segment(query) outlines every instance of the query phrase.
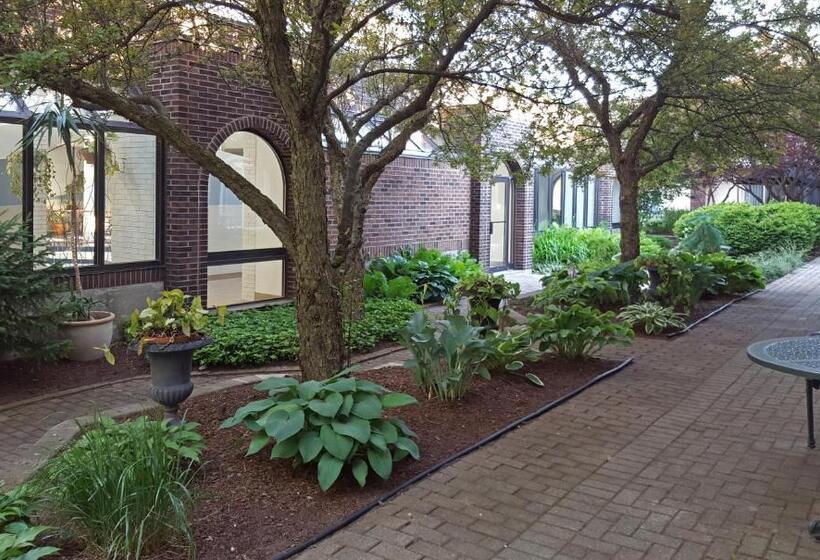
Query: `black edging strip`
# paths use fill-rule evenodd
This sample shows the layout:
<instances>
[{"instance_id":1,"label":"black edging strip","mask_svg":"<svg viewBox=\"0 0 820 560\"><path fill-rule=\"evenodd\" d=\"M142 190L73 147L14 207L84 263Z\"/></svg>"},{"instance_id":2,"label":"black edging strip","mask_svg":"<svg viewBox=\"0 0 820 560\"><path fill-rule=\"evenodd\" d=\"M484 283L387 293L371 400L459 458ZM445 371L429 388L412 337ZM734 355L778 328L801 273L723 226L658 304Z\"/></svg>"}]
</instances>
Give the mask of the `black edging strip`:
<instances>
[{"instance_id":1,"label":"black edging strip","mask_svg":"<svg viewBox=\"0 0 820 560\"><path fill-rule=\"evenodd\" d=\"M683 329L672 333L667 334L667 338L673 338L686 333L701 323L714 316L736 303L741 301L761 291L760 289L756 289L741 296L731 300L692 323L688 325Z\"/></svg>"},{"instance_id":2,"label":"black edging strip","mask_svg":"<svg viewBox=\"0 0 820 560\"><path fill-rule=\"evenodd\" d=\"M600 374L579 387L550 402L538 409L518 419L453 455L432 466L397 486L380 497L339 521L292 548L275 555L271 560L286 560L300 553L349 525L407 488L469 454L494 441L511 431L568 401L598 383L614 375L627 367L633 361L633 357L629 357L616 366Z\"/></svg>"}]
</instances>

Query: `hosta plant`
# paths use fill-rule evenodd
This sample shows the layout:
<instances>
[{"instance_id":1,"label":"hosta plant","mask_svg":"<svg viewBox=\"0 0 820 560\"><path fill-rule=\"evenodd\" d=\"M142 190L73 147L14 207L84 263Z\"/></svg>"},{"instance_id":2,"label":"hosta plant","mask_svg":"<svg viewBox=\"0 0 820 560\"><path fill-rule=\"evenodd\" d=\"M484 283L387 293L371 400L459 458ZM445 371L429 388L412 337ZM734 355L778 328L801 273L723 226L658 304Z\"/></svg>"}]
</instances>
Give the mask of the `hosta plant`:
<instances>
[{"instance_id":1,"label":"hosta plant","mask_svg":"<svg viewBox=\"0 0 820 560\"><path fill-rule=\"evenodd\" d=\"M711 287L707 290L716 295L724 293L729 294L741 294L765 287L765 279L761 268L748 261L731 257L723 253L711 253L697 256L699 262L711 267L715 273L724 277L725 283Z\"/></svg>"},{"instance_id":2,"label":"hosta plant","mask_svg":"<svg viewBox=\"0 0 820 560\"><path fill-rule=\"evenodd\" d=\"M465 318L459 315L449 315L444 319L431 322L423 312L417 312L400 335L402 343L414 356L405 362L405 366L413 371L415 382L427 392L430 397L434 396L444 400L457 400L464 396L474 376L490 379L490 375L484 362L490 351L489 345L482 337L482 328L471 325Z\"/></svg>"},{"instance_id":3,"label":"hosta plant","mask_svg":"<svg viewBox=\"0 0 820 560\"><path fill-rule=\"evenodd\" d=\"M501 307L501 302L507 299L516 297L520 292L519 284L506 281L503 276L496 276L488 274L475 274L461 280L454 290L453 295L448 302L457 304L462 298L466 298L469 305L469 318L474 325L486 327L495 328L505 313L505 308Z\"/></svg>"},{"instance_id":4,"label":"hosta plant","mask_svg":"<svg viewBox=\"0 0 820 560\"><path fill-rule=\"evenodd\" d=\"M539 343L540 351L550 351L563 358L572 359L586 359L596 351L608 345L627 345L635 335L629 326L614 321L615 316L614 312L604 312L578 304L573 304L565 308L554 306L548 306L543 314L536 314L528 316L528 323L533 339Z\"/></svg>"},{"instance_id":5,"label":"hosta plant","mask_svg":"<svg viewBox=\"0 0 820 560\"><path fill-rule=\"evenodd\" d=\"M641 328L648 334L659 334L669 329L681 329L685 327L684 318L683 314L675 312L672 308L663 306L655 302L645 302L627 306L623 310L617 317L629 325L634 329Z\"/></svg>"},{"instance_id":6,"label":"hosta plant","mask_svg":"<svg viewBox=\"0 0 820 560\"><path fill-rule=\"evenodd\" d=\"M533 304L537 307L557 306L562 307L574 304L601 306L608 306L621 304L627 300L628 294L623 281L619 278L611 279L599 271L591 273L580 273L564 270L550 276L545 276L541 281L544 288L533 300Z\"/></svg>"},{"instance_id":7,"label":"hosta plant","mask_svg":"<svg viewBox=\"0 0 820 560\"><path fill-rule=\"evenodd\" d=\"M544 385L543 381L535 374L525 371L526 363L538 360L542 353L533 348L534 344L528 328L522 324L502 330L490 330L485 336L485 340L488 346L488 353L484 363L489 371L503 370L509 373L522 376L533 384L540 386Z\"/></svg>"},{"instance_id":8,"label":"hosta plant","mask_svg":"<svg viewBox=\"0 0 820 560\"><path fill-rule=\"evenodd\" d=\"M55 554L59 549L49 546L38 546L36 539L49 528L41 526L30 526L28 517L30 506L30 488L24 485L6 492L0 491L0 560L35 560Z\"/></svg>"},{"instance_id":9,"label":"hosta plant","mask_svg":"<svg viewBox=\"0 0 820 560\"><path fill-rule=\"evenodd\" d=\"M420 456L414 433L400 418L384 418L384 410L415 404L417 399L407 394L391 392L376 383L350 376L351 368L323 381L312 380L300 383L292 378L276 377L260 382L254 389L268 393L268 397L245 405L223 423L224 429L242 424L254 433L246 455L253 455L271 445L270 458L292 459L295 468L302 465L317 465L319 487L328 490L338 479L345 467L349 467L358 485L364 486L371 471L384 480L390 477L394 463L410 456L417 460Z\"/></svg>"}]
</instances>

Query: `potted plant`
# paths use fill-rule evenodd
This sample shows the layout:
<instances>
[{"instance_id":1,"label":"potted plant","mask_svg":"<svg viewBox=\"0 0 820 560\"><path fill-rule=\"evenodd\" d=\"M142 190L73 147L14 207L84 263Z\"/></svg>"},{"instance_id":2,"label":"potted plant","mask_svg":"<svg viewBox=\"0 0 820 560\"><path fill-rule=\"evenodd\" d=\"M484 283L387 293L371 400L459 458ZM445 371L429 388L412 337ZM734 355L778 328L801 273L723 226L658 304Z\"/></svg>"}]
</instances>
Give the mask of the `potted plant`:
<instances>
[{"instance_id":1,"label":"potted plant","mask_svg":"<svg viewBox=\"0 0 820 560\"><path fill-rule=\"evenodd\" d=\"M496 276L482 273L468 276L460 281L454 291L453 301L457 303L463 298L467 298L470 308L470 319L472 323L482 327L496 328L503 314L502 302L507 299L517 297L520 291L519 284L507 281L501 276Z\"/></svg>"},{"instance_id":2,"label":"potted plant","mask_svg":"<svg viewBox=\"0 0 820 560\"><path fill-rule=\"evenodd\" d=\"M132 314L126 332L139 354L145 353L150 365L152 386L150 390L151 398L165 407L167 419L172 422L178 422L177 412L179 404L191 395L193 388L191 377L193 352L209 344L211 340L203 333L209 319L208 311L203 308L200 297L188 297L179 289L161 292L159 299L147 298L147 307L140 311L136 309ZM224 316L224 308L219 309L220 323Z\"/></svg>"},{"instance_id":3,"label":"potted plant","mask_svg":"<svg viewBox=\"0 0 820 560\"><path fill-rule=\"evenodd\" d=\"M67 300L61 303L64 315L69 319L60 323L61 338L71 342L71 347L67 354L68 359L76 361L92 361L103 357L105 350L111 343L113 336L113 326L114 314L107 311L92 309L99 303L91 298L82 296L73 291Z\"/></svg>"},{"instance_id":4,"label":"potted plant","mask_svg":"<svg viewBox=\"0 0 820 560\"><path fill-rule=\"evenodd\" d=\"M102 358L113 336L114 313L100 310L92 311L91 307L97 304L92 299L84 297L79 264L79 252L82 239L83 191L85 183L84 162L93 161L94 145L82 136L82 129L90 129L102 133L102 122L93 114L84 113L67 104L62 96L58 96L54 101L44 107L32 120L20 143L21 147L33 146L37 153L41 152L40 145L46 138L48 151L62 149L65 154L69 172L68 182L65 186L67 204L65 208L51 210L48 217L55 218L53 234L68 235L73 276L70 296L66 303L68 319L60 324L61 335L72 342L73 348L68 355L69 359L87 361ZM52 136L58 137L60 142L51 147Z\"/></svg>"}]
</instances>

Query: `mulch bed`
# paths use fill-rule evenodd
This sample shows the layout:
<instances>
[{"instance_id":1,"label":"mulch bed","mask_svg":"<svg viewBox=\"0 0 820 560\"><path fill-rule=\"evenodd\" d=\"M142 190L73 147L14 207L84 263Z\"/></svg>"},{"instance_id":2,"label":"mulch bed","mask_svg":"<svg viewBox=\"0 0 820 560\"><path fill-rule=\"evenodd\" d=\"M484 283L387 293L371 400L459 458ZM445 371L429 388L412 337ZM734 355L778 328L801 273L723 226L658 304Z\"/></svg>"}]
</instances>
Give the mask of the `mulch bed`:
<instances>
[{"instance_id":1,"label":"mulch bed","mask_svg":"<svg viewBox=\"0 0 820 560\"><path fill-rule=\"evenodd\" d=\"M490 381L476 381L463 401L450 403L429 399L413 384L410 371L397 366L357 373L358 377L370 379L393 390L413 394L420 403L396 411L418 435L422 457L420 461L408 459L394 465L392 478L384 482L372 473L366 488L360 489L347 471L328 493L320 492L314 468L293 470L289 460L269 460L269 448L252 457L244 457L250 438L245 428L220 429L219 425L239 407L264 395L246 386L194 398L187 404L186 417L202 424L200 430L207 444L201 478L194 488L198 498L193 517L197 555L198 560L223 560L229 558L248 560L266 559L302 542L381 496L396 486L501 428L567 393L615 366L617 362L592 359L585 362L572 362L547 357L525 369L540 376L547 386L541 389L516 376L500 373ZM151 560L181 560L187 556L181 551L165 551ZM70 553L64 558L79 559L80 555Z\"/></svg>"},{"instance_id":2,"label":"mulch bed","mask_svg":"<svg viewBox=\"0 0 820 560\"><path fill-rule=\"evenodd\" d=\"M52 363L39 363L23 361L0 362L0 405L6 404L64 390L97 383L121 380L149 374L149 366L144 357L126 349L126 343L116 343L111 346L117 362L113 367L103 359L87 362L75 362L64 360Z\"/></svg>"}]
</instances>

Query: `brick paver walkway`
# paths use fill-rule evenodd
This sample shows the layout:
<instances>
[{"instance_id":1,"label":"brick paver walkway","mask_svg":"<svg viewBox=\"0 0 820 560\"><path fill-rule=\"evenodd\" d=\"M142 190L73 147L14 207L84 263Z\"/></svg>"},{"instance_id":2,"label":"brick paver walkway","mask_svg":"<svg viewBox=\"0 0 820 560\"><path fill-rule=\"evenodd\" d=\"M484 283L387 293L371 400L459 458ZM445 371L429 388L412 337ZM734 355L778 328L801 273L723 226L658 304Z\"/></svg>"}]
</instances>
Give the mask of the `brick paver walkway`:
<instances>
[{"instance_id":1,"label":"brick paver walkway","mask_svg":"<svg viewBox=\"0 0 820 560\"><path fill-rule=\"evenodd\" d=\"M816 261L675 340L639 340L634 347L635 365L511 434L434 475L303 554L300 560L538 559L663 559L770 560L820 559L820 546L807 537L806 521L820 516L820 451L805 448L804 383L793 377L768 372L748 361L744 349L749 342L770 337L805 334L820 327L820 261Z\"/></svg>"}]
</instances>

